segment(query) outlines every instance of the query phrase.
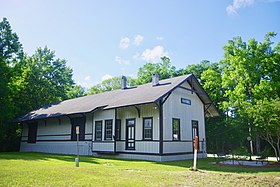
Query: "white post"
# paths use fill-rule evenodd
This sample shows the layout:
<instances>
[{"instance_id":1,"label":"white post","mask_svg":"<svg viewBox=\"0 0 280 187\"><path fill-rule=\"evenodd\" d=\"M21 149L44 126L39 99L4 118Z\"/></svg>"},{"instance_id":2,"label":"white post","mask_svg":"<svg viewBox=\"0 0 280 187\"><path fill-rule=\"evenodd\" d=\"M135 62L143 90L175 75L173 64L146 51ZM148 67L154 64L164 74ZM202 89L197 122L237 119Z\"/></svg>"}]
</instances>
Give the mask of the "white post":
<instances>
[{"instance_id":1,"label":"white post","mask_svg":"<svg viewBox=\"0 0 280 187\"><path fill-rule=\"evenodd\" d=\"M77 140L77 158L75 158L76 167L79 167L79 126L76 126L76 130Z\"/></svg>"},{"instance_id":2,"label":"white post","mask_svg":"<svg viewBox=\"0 0 280 187\"><path fill-rule=\"evenodd\" d=\"M197 171L197 155L198 145L199 141L198 140L198 136L196 136L195 139L194 154L194 162L193 171Z\"/></svg>"},{"instance_id":3,"label":"white post","mask_svg":"<svg viewBox=\"0 0 280 187\"><path fill-rule=\"evenodd\" d=\"M197 169L196 164L197 166L197 151L195 148L194 153L194 163L193 170L196 171Z\"/></svg>"}]
</instances>

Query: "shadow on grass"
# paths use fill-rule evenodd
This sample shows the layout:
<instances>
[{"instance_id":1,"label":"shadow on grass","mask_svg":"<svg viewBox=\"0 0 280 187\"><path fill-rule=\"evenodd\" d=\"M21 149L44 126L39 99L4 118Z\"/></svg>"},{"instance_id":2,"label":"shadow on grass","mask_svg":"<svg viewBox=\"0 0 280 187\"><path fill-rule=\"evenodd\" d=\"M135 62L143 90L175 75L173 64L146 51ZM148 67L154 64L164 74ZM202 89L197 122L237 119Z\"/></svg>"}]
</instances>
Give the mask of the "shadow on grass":
<instances>
[{"instance_id":1,"label":"shadow on grass","mask_svg":"<svg viewBox=\"0 0 280 187\"><path fill-rule=\"evenodd\" d=\"M280 172L280 165L272 167L270 166L257 166L259 167L251 166L246 166L226 165L221 165L216 163L218 163L224 159L207 158L205 159L198 159L197 164L197 165L198 170L203 170L221 172L241 173L250 173L269 172ZM184 160L180 161L162 162L157 162L157 164L171 166L182 167L187 169L191 169L193 166L193 160Z\"/></svg>"},{"instance_id":2,"label":"shadow on grass","mask_svg":"<svg viewBox=\"0 0 280 187\"><path fill-rule=\"evenodd\" d=\"M222 159L206 158L208 159L198 159L197 164L198 171L199 170L214 171L218 172L243 173L276 172L280 172L280 168L279 165L274 167L248 167L244 166L242 167L238 166L224 165L215 164L225 159ZM75 160L76 155L62 155L45 153L17 152L7 152L5 153L0 153L0 163L2 159L3 160L35 160L33 161L39 160L43 160L47 161L51 159L59 160L74 163L74 158ZM90 156L80 156L80 162L95 164L104 164L103 161L106 161L107 158L109 163L111 159L122 162L129 162L129 164L123 163L129 167L134 163L138 163L145 162L142 164L153 163L160 166L171 166L184 168L188 171L193 165L193 160L169 161L171 162L155 162L151 161L139 160L119 159L110 157L102 158L98 162L98 158Z\"/></svg>"},{"instance_id":3,"label":"shadow on grass","mask_svg":"<svg viewBox=\"0 0 280 187\"><path fill-rule=\"evenodd\" d=\"M0 154L0 161L3 160L31 160L29 161L43 160L47 161L50 159L54 159L63 161L70 162L74 163L77 156L75 155L66 155L58 154L42 153L24 152L3 152L1 153ZM83 162L95 164L101 164L95 160L97 159L93 157L84 156L80 156L80 162Z\"/></svg>"}]
</instances>

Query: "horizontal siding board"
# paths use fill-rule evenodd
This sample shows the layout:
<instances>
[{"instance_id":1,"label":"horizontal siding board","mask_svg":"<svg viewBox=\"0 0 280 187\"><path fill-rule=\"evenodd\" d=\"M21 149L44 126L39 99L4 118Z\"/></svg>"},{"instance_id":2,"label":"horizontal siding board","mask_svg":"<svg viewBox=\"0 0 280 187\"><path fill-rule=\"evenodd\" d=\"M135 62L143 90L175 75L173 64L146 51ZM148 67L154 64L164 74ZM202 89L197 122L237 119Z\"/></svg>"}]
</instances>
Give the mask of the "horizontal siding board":
<instances>
[{"instance_id":1,"label":"horizontal siding board","mask_svg":"<svg viewBox=\"0 0 280 187\"><path fill-rule=\"evenodd\" d=\"M61 141L57 142L57 141L52 142L48 141L45 141L41 142L37 142L34 144L29 144L26 142L21 142L20 152L41 152L48 153L67 154L77 154L77 143L72 141ZM89 148L91 147L90 142L86 141L82 141L84 142L79 142L79 154L82 155L90 155L92 154Z\"/></svg>"},{"instance_id":2,"label":"horizontal siding board","mask_svg":"<svg viewBox=\"0 0 280 187\"><path fill-rule=\"evenodd\" d=\"M107 152L105 151L109 152L114 152L114 142L93 142L92 152L93 151Z\"/></svg>"}]
</instances>

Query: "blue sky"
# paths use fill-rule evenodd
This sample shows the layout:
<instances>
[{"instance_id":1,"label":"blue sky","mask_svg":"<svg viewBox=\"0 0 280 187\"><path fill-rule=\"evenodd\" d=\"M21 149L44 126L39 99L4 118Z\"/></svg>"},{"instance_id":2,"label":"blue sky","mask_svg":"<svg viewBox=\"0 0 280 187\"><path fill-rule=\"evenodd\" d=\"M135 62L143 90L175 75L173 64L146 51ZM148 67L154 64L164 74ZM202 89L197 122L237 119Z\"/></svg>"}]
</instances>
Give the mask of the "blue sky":
<instances>
[{"instance_id":1,"label":"blue sky","mask_svg":"<svg viewBox=\"0 0 280 187\"><path fill-rule=\"evenodd\" d=\"M26 53L32 55L37 48L46 46L56 52L56 57L66 59L67 65L73 68L75 82L85 87L90 87L112 76L126 75L136 77L138 69L147 62L159 62L159 58L164 55L169 56L173 64L178 68L183 68L190 64L196 64L203 60L214 62L221 60L223 56L223 46L227 44L228 40L240 35L246 42L250 37L262 41L265 34L270 31L279 33L274 41L280 42L280 0L192 0L175 0L169 1L165 0L87 0L50 0L46 1L40 0L0 0L0 16L8 19L13 29L18 35Z\"/></svg>"}]
</instances>

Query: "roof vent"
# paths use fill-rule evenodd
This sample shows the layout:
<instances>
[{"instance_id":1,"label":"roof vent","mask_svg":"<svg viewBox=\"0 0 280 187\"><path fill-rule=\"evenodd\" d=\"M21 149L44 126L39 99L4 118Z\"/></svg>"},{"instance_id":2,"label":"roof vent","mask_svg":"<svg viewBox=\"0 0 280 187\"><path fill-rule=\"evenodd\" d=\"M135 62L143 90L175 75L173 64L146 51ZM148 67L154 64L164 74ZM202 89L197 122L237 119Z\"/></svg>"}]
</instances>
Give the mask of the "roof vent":
<instances>
[{"instance_id":1,"label":"roof vent","mask_svg":"<svg viewBox=\"0 0 280 187\"><path fill-rule=\"evenodd\" d=\"M127 80L125 76L122 76L121 85L121 89L123 90L127 88Z\"/></svg>"},{"instance_id":2,"label":"roof vent","mask_svg":"<svg viewBox=\"0 0 280 187\"><path fill-rule=\"evenodd\" d=\"M159 85L159 77L158 73L153 73L152 78L152 86L156 86Z\"/></svg>"}]
</instances>

